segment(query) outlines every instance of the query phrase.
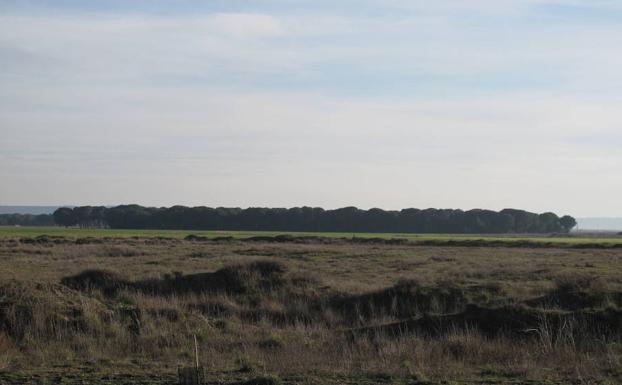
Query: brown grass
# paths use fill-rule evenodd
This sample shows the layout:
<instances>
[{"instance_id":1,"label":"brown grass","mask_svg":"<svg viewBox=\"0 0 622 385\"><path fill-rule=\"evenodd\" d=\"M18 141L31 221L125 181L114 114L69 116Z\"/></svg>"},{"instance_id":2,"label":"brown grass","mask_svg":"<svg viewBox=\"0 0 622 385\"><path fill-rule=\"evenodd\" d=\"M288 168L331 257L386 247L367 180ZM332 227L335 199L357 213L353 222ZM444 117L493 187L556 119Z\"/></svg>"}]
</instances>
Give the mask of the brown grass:
<instances>
[{"instance_id":1,"label":"brown grass","mask_svg":"<svg viewBox=\"0 0 622 385\"><path fill-rule=\"evenodd\" d=\"M28 243L8 239L0 240L0 368L18 369L89 363L100 366L155 365L164 370L191 363L193 334L199 339L201 363L211 370L233 370L284 375L317 372L383 378L401 378L443 380L483 378L538 380L616 381L622 373L621 358L622 250L432 247L392 244L304 243L247 241L195 242L170 239L111 239L90 243L60 242Z\"/></svg>"}]
</instances>

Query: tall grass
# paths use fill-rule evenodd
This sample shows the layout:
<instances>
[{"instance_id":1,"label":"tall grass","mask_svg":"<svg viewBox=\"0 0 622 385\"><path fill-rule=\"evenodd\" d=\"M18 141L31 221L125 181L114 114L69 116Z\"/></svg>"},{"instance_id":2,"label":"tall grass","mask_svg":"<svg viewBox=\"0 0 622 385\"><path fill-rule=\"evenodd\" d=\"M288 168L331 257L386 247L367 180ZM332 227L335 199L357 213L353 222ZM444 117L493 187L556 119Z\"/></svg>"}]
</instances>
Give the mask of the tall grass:
<instances>
[{"instance_id":1,"label":"tall grass","mask_svg":"<svg viewBox=\"0 0 622 385\"><path fill-rule=\"evenodd\" d=\"M395 249L409 257L413 251L392 246L353 247L334 249L295 245L257 245L261 255L273 255L269 258L245 255L249 250L245 244L216 245L211 248L166 241L148 246L142 240L114 241L101 245L11 245L2 250L13 263L31 266L41 262L42 267L30 274L43 282L6 278L15 273L0 262L0 369L12 370L61 365L95 365L99 367L155 366L160 370L174 371L178 365L192 364L193 336L198 338L201 364L211 371L224 370L262 375L275 374L326 373L369 377L370 381L397 378L443 380L510 377L523 380L548 378L599 383L611 379L622 372L619 314L621 302L616 280L588 274L545 272L532 281L540 284L533 290L515 290L516 281L531 273L520 266L499 270L473 268L474 260L460 261L474 251L459 255L452 250L416 250L416 261L395 258ZM474 269L469 279L466 271L455 273L464 279L447 280L442 274L456 266ZM359 267L357 286L344 284L339 277ZM188 259L202 265L206 258L213 268L189 271ZM442 266L436 276L425 276L432 263ZM480 249L477 256L487 262L493 258ZM374 255L393 255L382 263ZM403 269L417 273L404 280ZM533 258L534 264L543 263L540 253ZM583 252L570 255L582 262ZM382 277L380 286L368 277ZM382 276L391 268L394 272L389 278ZM474 280L475 272L485 277ZM298 252L296 259L286 256Z\"/></svg>"},{"instance_id":2,"label":"tall grass","mask_svg":"<svg viewBox=\"0 0 622 385\"><path fill-rule=\"evenodd\" d=\"M105 286L111 282L89 281L91 285L75 286L75 290L59 285L5 285L2 289L5 307L3 332L0 336L0 365L8 369L29 366L51 366L73 362L108 364L115 362L157 362L171 368L191 362L193 335L199 340L201 364L208 368L284 374L317 371L363 376L400 376L437 379L468 378L486 370L497 375L510 375L522 378L539 378L552 368L568 377L599 375L619 368L620 358L619 339L594 335L592 326L574 318L552 321L542 310L537 326L522 337L505 333L501 324L496 335L485 335L473 324L439 323L429 330L402 330L396 334L387 334L380 330L351 339L346 332L355 325L387 325L424 314L448 310L425 299L424 295L434 296L448 288L403 288L408 283L400 282L384 291L348 297L338 296L336 301L318 294L310 280L300 280L286 272L283 266L273 262L257 263L228 266L210 278L227 271L227 278L218 282L226 287L215 288L209 285L192 290L182 286L194 282L191 277L162 278L160 282L166 290L154 290L155 280L146 289L140 281L128 281L116 291L107 291ZM413 305L413 314L404 314L403 300ZM411 302L418 299L425 306L417 307ZM93 272L80 276L92 278ZM378 307L384 301L391 305ZM457 295L457 288L448 291ZM452 311L459 311L454 303Z\"/></svg>"}]
</instances>

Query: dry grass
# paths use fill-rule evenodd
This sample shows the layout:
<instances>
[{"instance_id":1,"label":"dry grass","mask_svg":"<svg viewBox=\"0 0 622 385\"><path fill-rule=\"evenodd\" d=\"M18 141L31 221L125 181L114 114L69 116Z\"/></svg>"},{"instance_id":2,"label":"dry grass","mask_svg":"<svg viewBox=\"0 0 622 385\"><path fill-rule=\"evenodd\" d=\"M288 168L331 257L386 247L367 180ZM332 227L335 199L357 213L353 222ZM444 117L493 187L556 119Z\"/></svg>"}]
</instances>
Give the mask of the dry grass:
<instances>
[{"instance_id":1,"label":"dry grass","mask_svg":"<svg viewBox=\"0 0 622 385\"><path fill-rule=\"evenodd\" d=\"M235 370L262 374L327 373L378 379L463 380L480 378L534 380L618 381L622 374L619 308L622 303L622 250L430 247L399 245L248 242L239 240L219 242L190 242L174 239L123 239L88 244L60 243L27 244L14 239L0 240L0 367L12 370L83 364L110 367L157 365L163 371L191 362L192 335L198 336L202 364L211 370ZM505 310L524 320L525 328L512 328Z\"/></svg>"}]
</instances>

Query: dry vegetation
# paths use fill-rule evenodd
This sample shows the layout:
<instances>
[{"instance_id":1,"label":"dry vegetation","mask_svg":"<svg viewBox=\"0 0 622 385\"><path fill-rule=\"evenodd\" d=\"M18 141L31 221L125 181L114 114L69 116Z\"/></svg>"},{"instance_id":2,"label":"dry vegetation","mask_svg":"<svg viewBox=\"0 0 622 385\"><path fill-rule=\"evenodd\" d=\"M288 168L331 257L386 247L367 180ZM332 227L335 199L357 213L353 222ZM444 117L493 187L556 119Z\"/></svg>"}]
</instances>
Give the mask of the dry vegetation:
<instances>
[{"instance_id":1,"label":"dry vegetation","mask_svg":"<svg viewBox=\"0 0 622 385\"><path fill-rule=\"evenodd\" d=\"M622 249L499 247L455 247L412 245L384 241L359 243L326 239L185 240L162 238L75 238L0 239L0 369L0 383L91 381L102 383L170 382L178 365L190 364L192 335L199 339L201 361L213 382L243 382L253 378L269 383L440 383L444 381L502 383L621 383L622 375Z\"/></svg>"}]
</instances>

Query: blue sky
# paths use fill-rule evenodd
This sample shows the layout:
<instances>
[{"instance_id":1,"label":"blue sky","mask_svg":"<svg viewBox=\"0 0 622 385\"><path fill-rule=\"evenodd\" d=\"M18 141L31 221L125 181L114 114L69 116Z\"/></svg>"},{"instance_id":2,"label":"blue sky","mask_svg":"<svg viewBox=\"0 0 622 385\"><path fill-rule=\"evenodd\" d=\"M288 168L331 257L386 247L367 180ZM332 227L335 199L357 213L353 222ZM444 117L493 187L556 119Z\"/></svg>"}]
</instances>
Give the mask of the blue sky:
<instances>
[{"instance_id":1,"label":"blue sky","mask_svg":"<svg viewBox=\"0 0 622 385\"><path fill-rule=\"evenodd\" d=\"M317 205L329 208L350 205L390 208L416 207L489 208L519 207L536 211L550 210L582 216L621 215L622 130L619 105L622 98L622 2L602 0L454 0L420 1L390 0L332 1L183 1L0 1L0 171L2 204L114 204L135 202L148 205L275 206Z\"/></svg>"}]
</instances>

